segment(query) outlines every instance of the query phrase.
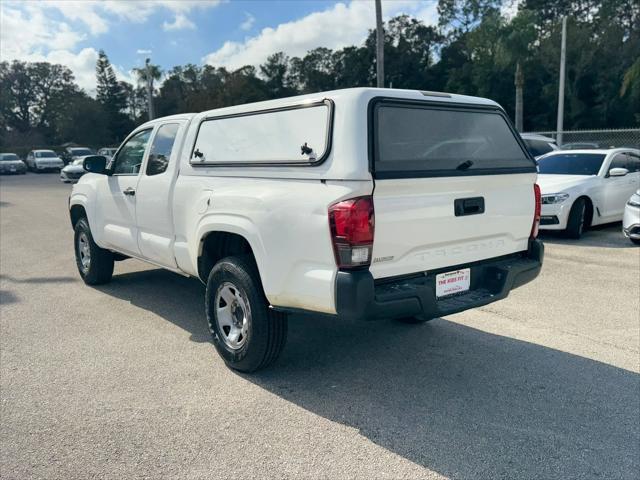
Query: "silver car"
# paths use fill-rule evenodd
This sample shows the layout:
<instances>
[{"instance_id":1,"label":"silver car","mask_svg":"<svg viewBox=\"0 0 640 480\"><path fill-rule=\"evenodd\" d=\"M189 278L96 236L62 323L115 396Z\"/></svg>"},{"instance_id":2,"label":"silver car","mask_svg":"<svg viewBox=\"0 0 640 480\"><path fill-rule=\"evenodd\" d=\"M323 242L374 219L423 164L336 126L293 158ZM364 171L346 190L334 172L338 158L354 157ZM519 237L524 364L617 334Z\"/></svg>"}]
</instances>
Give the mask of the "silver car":
<instances>
[{"instance_id":1,"label":"silver car","mask_svg":"<svg viewBox=\"0 0 640 480\"><path fill-rule=\"evenodd\" d=\"M76 157L73 161L60 170L60 180L65 183L76 183L82 175L84 175L86 172L83 167L84 159L88 156L92 156L91 154L86 156Z\"/></svg>"},{"instance_id":2,"label":"silver car","mask_svg":"<svg viewBox=\"0 0 640 480\"><path fill-rule=\"evenodd\" d=\"M27 169L25 164L16 154L12 153L0 153L0 174L25 174Z\"/></svg>"}]
</instances>

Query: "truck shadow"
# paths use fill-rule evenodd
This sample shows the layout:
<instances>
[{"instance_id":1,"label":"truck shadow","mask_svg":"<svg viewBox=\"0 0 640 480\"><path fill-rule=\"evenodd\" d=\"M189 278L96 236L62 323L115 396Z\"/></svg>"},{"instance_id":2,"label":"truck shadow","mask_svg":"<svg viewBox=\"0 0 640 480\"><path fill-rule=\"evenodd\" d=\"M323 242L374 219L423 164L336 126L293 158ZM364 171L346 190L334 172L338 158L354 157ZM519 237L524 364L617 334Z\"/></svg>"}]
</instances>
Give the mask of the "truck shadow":
<instances>
[{"instance_id":1,"label":"truck shadow","mask_svg":"<svg viewBox=\"0 0 640 480\"><path fill-rule=\"evenodd\" d=\"M415 326L389 321L370 323L344 322L333 318L293 316L290 321L289 340L280 360L271 369L251 375L237 375L312 413L357 430L366 439L417 464L452 478L636 478L639 465L640 375L596 361L535 344L488 333L441 319ZM151 311L191 333L193 341L209 341L202 303L203 288L198 282L158 270L116 276L113 283L99 289Z\"/></svg>"}]
</instances>

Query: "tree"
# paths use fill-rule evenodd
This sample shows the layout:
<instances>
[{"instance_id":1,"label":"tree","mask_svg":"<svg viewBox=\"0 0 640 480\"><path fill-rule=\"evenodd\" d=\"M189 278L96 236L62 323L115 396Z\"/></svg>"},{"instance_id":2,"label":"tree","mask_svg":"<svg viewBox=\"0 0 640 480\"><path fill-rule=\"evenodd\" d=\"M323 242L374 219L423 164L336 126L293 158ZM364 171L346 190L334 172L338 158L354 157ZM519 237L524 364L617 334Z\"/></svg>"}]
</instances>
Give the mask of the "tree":
<instances>
[{"instance_id":1,"label":"tree","mask_svg":"<svg viewBox=\"0 0 640 480\"><path fill-rule=\"evenodd\" d=\"M60 114L60 107L64 102L67 96L79 91L71 72L66 66L44 62L28 63L14 60L12 63L0 62L0 113L8 127L24 133L34 130L39 130L44 136L51 136L54 125Z\"/></svg>"},{"instance_id":2,"label":"tree","mask_svg":"<svg viewBox=\"0 0 640 480\"><path fill-rule=\"evenodd\" d=\"M310 93L327 90L335 88L336 71L332 49L320 47L308 52L302 59L295 57L291 60L291 77L296 88L303 93Z\"/></svg>"},{"instance_id":3,"label":"tree","mask_svg":"<svg viewBox=\"0 0 640 480\"><path fill-rule=\"evenodd\" d=\"M290 76L290 59L282 52L278 52L269 56L264 64L260 65L260 72L265 80L265 84L272 98L279 98L294 95L296 91L292 84Z\"/></svg>"},{"instance_id":4,"label":"tree","mask_svg":"<svg viewBox=\"0 0 640 480\"><path fill-rule=\"evenodd\" d=\"M105 52L100 49L96 67L96 78L97 82L96 93L96 99L100 103L106 114L109 134L108 143L117 143L121 141L131 129L132 124L125 112L127 105L127 98L122 83L118 82L114 71Z\"/></svg>"},{"instance_id":5,"label":"tree","mask_svg":"<svg viewBox=\"0 0 640 480\"><path fill-rule=\"evenodd\" d=\"M69 97L64 107L63 114L56 126L56 136L59 144L72 141L79 144L100 147L107 145L114 145L118 143L110 141L111 135L109 113L105 110L100 102L90 97L83 92L79 92Z\"/></svg>"}]
</instances>

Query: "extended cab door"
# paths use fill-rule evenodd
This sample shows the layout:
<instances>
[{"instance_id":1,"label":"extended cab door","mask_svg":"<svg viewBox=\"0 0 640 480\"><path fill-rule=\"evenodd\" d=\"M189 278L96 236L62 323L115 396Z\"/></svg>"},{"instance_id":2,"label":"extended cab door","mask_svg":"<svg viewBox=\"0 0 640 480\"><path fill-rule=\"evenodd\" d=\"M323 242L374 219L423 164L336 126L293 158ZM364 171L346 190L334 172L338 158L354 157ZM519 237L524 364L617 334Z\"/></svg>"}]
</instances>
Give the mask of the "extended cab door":
<instances>
[{"instance_id":1,"label":"extended cab door","mask_svg":"<svg viewBox=\"0 0 640 480\"><path fill-rule=\"evenodd\" d=\"M137 207L136 213L138 232L138 244L143 257L161 265L171 268L177 268L173 250L174 238L174 226L172 213L173 187L178 171L179 142L175 140L183 137L182 133L187 125L187 121L172 121L158 125L152 140L146 165L139 181L136 196Z\"/></svg>"},{"instance_id":2,"label":"extended cab door","mask_svg":"<svg viewBox=\"0 0 640 480\"><path fill-rule=\"evenodd\" d=\"M449 105L432 102L404 102L384 99L377 102L371 111L371 138L372 172L375 183L374 193L375 227L371 272L376 279L435 270L474 262L527 250L534 217L536 166L502 111L493 107L482 108L471 105Z\"/></svg>"},{"instance_id":3,"label":"extended cab door","mask_svg":"<svg viewBox=\"0 0 640 480\"><path fill-rule=\"evenodd\" d=\"M127 139L109 165L110 175L106 176L97 183L98 193L96 205L96 226L99 232L100 246L124 253L139 256L138 237L136 222L136 215L137 187L141 168L145 158L152 129L148 128L134 133Z\"/></svg>"}]
</instances>

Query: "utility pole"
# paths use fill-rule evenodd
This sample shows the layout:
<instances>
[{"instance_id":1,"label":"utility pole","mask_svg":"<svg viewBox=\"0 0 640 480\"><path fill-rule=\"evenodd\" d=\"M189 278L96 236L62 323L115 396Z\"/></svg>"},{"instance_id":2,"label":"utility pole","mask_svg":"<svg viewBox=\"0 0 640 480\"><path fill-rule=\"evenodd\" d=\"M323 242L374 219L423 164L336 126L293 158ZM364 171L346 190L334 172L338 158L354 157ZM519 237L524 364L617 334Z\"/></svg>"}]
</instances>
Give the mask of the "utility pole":
<instances>
[{"instance_id":1,"label":"utility pole","mask_svg":"<svg viewBox=\"0 0 640 480\"><path fill-rule=\"evenodd\" d=\"M520 62L518 62L516 67L515 80L516 93L515 104L515 125L518 132L522 133L523 129L523 90L524 80Z\"/></svg>"},{"instance_id":2,"label":"utility pole","mask_svg":"<svg viewBox=\"0 0 640 480\"><path fill-rule=\"evenodd\" d=\"M561 52L559 85L557 119L557 139L556 139L558 146L561 146L563 142L563 128L564 106L565 80L566 47L566 26L567 18L565 15L562 19L562 29Z\"/></svg>"},{"instance_id":3,"label":"utility pole","mask_svg":"<svg viewBox=\"0 0 640 480\"><path fill-rule=\"evenodd\" d=\"M382 16L381 0L375 0L376 20L376 66L377 88L384 88L384 36Z\"/></svg>"},{"instance_id":4,"label":"utility pole","mask_svg":"<svg viewBox=\"0 0 640 480\"><path fill-rule=\"evenodd\" d=\"M155 116L154 114L153 99L153 79L151 73L150 58L146 58L145 62L147 81L148 110L149 120L153 120Z\"/></svg>"}]
</instances>

